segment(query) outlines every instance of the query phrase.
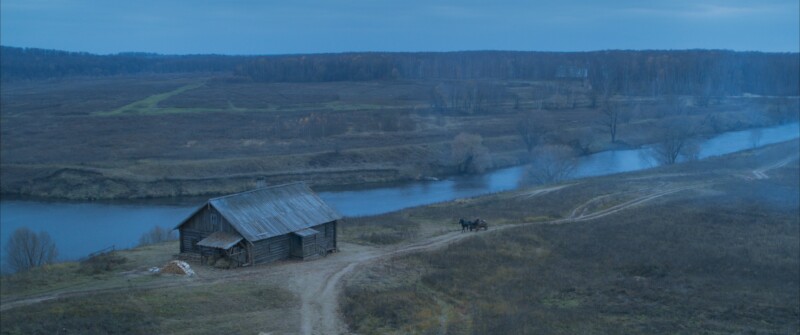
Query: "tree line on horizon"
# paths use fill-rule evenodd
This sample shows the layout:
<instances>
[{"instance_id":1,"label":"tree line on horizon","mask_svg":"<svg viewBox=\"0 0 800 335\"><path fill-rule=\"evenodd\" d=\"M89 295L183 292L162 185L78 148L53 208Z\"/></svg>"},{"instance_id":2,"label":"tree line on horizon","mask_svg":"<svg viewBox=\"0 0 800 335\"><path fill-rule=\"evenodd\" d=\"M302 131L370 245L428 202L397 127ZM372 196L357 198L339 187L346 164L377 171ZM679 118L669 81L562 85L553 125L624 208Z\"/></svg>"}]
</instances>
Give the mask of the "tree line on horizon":
<instances>
[{"instance_id":1,"label":"tree line on horizon","mask_svg":"<svg viewBox=\"0 0 800 335\"><path fill-rule=\"evenodd\" d=\"M399 80L555 80L560 79L585 80L609 94L653 96L674 95L714 96L750 94L787 96L800 94L800 53L737 52L724 50L630 51L619 50L583 52L471 51L449 52L372 52L259 56L203 55L165 55L146 53L124 53L108 55L3 46L0 50L0 78L4 81L30 80L79 76L104 76L169 73L226 73L253 82L313 82Z\"/></svg>"}]
</instances>

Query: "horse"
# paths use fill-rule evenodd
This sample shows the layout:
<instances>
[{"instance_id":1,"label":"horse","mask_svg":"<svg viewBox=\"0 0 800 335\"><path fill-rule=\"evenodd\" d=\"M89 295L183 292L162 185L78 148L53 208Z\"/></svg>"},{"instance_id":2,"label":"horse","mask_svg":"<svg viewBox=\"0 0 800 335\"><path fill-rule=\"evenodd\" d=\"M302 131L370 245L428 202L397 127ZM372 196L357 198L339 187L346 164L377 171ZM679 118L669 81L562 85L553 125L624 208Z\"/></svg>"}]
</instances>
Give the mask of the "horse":
<instances>
[{"instance_id":1,"label":"horse","mask_svg":"<svg viewBox=\"0 0 800 335\"><path fill-rule=\"evenodd\" d=\"M462 228L462 232L466 231L468 228L471 232L472 228L472 222L464 219L462 218L460 218L458 223L460 224Z\"/></svg>"},{"instance_id":2,"label":"horse","mask_svg":"<svg viewBox=\"0 0 800 335\"><path fill-rule=\"evenodd\" d=\"M488 230L488 224L485 220L478 218L471 221L460 218L458 223L462 226L462 233L468 229L470 231L476 231L480 229Z\"/></svg>"}]
</instances>

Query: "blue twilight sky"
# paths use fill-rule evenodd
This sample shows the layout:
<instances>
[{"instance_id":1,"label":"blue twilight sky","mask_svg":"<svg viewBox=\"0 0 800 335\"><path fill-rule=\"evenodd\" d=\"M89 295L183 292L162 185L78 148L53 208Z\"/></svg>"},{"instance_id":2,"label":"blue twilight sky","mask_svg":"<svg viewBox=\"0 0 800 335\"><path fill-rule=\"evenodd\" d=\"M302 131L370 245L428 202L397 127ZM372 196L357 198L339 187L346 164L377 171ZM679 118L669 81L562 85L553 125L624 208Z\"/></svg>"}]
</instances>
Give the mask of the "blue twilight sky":
<instances>
[{"instance_id":1,"label":"blue twilight sky","mask_svg":"<svg viewBox=\"0 0 800 335\"><path fill-rule=\"evenodd\" d=\"M608 49L685 49L698 48L797 52L800 48L800 0L621 0L609 1L585 0L501 0L489 1L467 0L296 0L292 1L250 0L147 0L125 1L103 0L1 0L0 5L0 41L1 45L107 53L135 51L175 54L201 53L240 54L267 54L366 51L534 50L541 51L578 51Z\"/></svg>"}]
</instances>

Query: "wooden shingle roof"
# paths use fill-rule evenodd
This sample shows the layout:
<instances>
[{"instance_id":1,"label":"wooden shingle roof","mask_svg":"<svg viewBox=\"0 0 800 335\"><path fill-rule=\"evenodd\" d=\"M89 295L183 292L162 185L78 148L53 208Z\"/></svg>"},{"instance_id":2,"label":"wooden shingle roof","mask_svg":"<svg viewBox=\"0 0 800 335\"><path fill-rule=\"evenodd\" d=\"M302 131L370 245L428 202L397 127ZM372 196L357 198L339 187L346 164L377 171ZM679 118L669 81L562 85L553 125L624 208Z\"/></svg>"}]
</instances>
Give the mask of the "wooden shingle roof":
<instances>
[{"instance_id":1,"label":"wooden shingle roof","mask_svg":"<svg viewBox=\"0 0 800 335\"><path fill-rule=\"evenodd\" d=\"M268 238L298 231L321 224L340 219L340 215L323 201L304 183L284 184L211 199L207 203L217 209L221 214L243 237L252 242Z\"/></svg>"},{"instance_id":2,"label":"wooden shingle roof","mask_svg":"<svg viewBox=\"0 0 800 335\"><path fill-rule=\"evenodd\" d=\"M243 239L243 237L238 234L221 231L218 231L213 233L197 243L198 245L208 247L217 248L221 249L226 250L230 248Z\"/></svg>"}]
</instances>

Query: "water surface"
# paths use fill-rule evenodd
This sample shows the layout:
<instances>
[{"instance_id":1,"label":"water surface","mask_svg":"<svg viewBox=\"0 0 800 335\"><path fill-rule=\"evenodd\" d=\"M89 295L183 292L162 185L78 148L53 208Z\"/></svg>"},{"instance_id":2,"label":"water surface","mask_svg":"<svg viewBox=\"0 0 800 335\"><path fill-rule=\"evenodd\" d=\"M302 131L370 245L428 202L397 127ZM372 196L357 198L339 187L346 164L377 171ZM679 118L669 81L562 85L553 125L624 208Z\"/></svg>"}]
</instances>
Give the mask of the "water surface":
<instances>
[{"instance_id":1,"label":"water surface","mask_svg":"<svg viewBox=\"0 0 800 335\"><path fill-rule=\"evenodd\" d=\"M195 203L176 203L172 200L159 203L120 204L116 203L75 203L2 200L0 204L0 244L4 244L14 230L25 226L35 231L47 231L56 242L62 260L74 260L93 252L113 245L118 248L127 248L135 246L142 234L157 226L172 228L190 214L202 201ZM416 206L516 189L519 185L525 167L512 167L492 171L482 175L453 177L445 180L413 182L399 186L347 191L320 192L319 196L345 216L359 216L379 214ZM797 138L800 134L800 124L795 123L774 127L725 133L702 142L699 157L706 158ZM580 158L573 178L603 175L646 169L658 165L651 157L651 148L602 152ZM754 136L754 132L760 132L760 136Z\"/></svg>"}]
</instances>

